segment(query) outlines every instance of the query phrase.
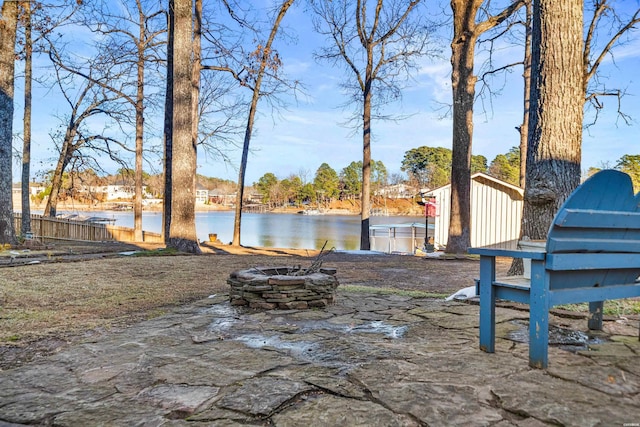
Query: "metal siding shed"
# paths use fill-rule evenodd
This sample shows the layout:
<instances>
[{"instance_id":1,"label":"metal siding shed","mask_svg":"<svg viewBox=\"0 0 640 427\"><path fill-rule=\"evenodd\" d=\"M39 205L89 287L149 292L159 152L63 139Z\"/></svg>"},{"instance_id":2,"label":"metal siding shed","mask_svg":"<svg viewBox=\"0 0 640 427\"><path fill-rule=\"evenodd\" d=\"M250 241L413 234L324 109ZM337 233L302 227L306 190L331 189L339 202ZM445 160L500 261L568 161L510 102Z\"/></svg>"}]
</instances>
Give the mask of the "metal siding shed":
<instances>
[{"instance_id":1,"label":"metal siding shed","mask_svg":"<svg viewBox=\"0 0 640 427\"><path fill-rule=\"evenodd\" d=\"M523 202L523 189L482 173L477 173L471 176L471 246L475 247L484 246L504 241L519 239ZM451 200L451 184L427 192L424 197L434 197L438 206L438 215L435 219L435 225L434 238L436 247L442 247L447 245Z\"/></svg>"}]
</instances>

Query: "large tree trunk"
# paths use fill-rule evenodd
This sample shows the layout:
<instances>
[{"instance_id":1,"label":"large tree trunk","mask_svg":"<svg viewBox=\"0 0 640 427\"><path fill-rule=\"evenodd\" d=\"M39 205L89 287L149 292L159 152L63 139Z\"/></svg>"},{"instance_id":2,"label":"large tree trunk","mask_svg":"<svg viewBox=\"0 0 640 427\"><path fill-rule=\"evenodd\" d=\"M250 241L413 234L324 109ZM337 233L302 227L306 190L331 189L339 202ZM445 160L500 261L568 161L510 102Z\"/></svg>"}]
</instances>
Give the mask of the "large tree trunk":
<instances>
[{"instance_id":1,"label":"large tree trunk","mask_svg":"<svg viewBox=\"0 0 640 427\"><path fill-rule=\"evenodd\" d=\"M15 48L18 8L17 2L5 0L2 5L0 21L0 243L16 244L15 229L13 219L12 174L12 152L13 112Z\"/></svg>"},{"instance_id":2,"label":"large tree trunk","mask_svg":"<svg viewBox=\"0 0 640 427\"><path fill-rule=\"evenodd\" d=\"M523 221L523 235L533 239L545 239L554 216L562 203L579 184L581 170L580 166L584 96L582 91L583 77L582 65L583 39L583 2L576 0L559 1L555 0L536 0L533 11L531 107L529 121L529 141L527 153L527 169Z\"/></svg>"},{"instance_id":3,"label":"large tree trunk","mask_svg":"<svg viewBox=\"0 0 640 427\"><path fill-rule=\"evenodd\" d=\"M173 121L172 132L173 152L172 161L172 212L169 238L167 242L168 246L184 252L197 253L201 252L197 239L195 224L195 183L197 152L192 136L192 87L191 83L192 57L192 0L174 0L174 36L173 45L174 49L173 76Z\"/></svg>"},{"instance_id":4,"label":"large tree trunk","mask_svg":"<svg viewBox=\"0 0 640 427\"><path fill-rule=\"evenodd\" d=\"M172 165L173 161L172 157L173 149L172 137L173 119L173 67L174 25L174 0L169 0L167 48L167 71L165 101L164 126L164 181L163 204L163 227L162 231L165 244L168 240L170 235L171 214L172 212Z\"/></svg>"},{"instance_id":5,"label":"large tree trunk","mask_svg":"<svg viewBox=\"0 0 640 427\"><path fill-rule=\"evenodd\" d=\"M25 72L23 134L23 142L22 165L21 177L22 187L21 204L22 208L21 231L22 236L31 231L30 190L29 186L30 180L31 136L32 92L32 46L31 15L30 1L22 2L25 15L24 19L25 25Z\"/></svg>"},{"instance_id":6,"label":"large tree trunk","mask_svg":"<svg viewBox=\"0 0 640 427\"><path fill-rule=\"evenodd\" d=\"M477 79L473 72L475 47L477 36L475 17L483 0L451 0L454 19L454 31L451 62L452 66L453 116L453 133L451 183L451 203L449 233L446 251L452 253L465 253L470 245L470 198L471 176L471 147L473 131L473 107L475 95L475 85Z\"/></svg>"}]
</instances>

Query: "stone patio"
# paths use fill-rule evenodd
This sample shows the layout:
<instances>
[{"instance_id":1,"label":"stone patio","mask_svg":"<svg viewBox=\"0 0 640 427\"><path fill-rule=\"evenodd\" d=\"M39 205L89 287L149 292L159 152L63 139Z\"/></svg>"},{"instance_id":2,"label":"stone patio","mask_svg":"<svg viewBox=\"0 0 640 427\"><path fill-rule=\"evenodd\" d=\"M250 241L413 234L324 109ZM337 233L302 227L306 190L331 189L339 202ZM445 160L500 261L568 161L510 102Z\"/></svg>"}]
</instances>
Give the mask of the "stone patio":
<instances>
[{"instance_id":1,"label":"stone patio","mask_svg":"<svg viewBox=\"0 0 640 427\"><path fill-rule=\"evenodd\" d=\"M338 292L337 301L325 309L256 311L230 305L228 294L214 296L124 330L107 333L42 360L0 373L0 426L31 425L80 426L238 426L242 425L307 426L412 426L445 425L541 426L545 425L588 426L640 425L640 346L637 320L607 322L604 334L571 344L572 351L551 347L547 371L528 368L528 345L514 340L526 326L527 312L508 308L498 308L498 341L495 355L478 350L478 307L474 304L391 295ZM576 331L586 328L586 320L553 316L551 324Z\"/></svg>"}]
</instances>

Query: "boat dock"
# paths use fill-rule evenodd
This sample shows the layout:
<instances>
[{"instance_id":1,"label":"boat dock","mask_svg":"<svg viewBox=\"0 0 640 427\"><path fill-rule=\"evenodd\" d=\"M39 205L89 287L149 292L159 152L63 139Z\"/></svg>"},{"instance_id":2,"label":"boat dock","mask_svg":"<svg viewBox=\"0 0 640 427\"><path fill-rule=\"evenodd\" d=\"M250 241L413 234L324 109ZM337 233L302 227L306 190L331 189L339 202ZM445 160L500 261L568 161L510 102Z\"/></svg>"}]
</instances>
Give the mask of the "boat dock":
<instances>
[{"instance_id":1,"label":"boat dock","mask_svg":"<svg viewBox=\"0 0 640 427\"><path fill-rule=\"evenodd\" d=\"M382 224L370 225L370 229L371 249L388 253L406 253L415 254L417 250L424 251L433 251L433 242L434 224L429 224L413 222L413 223Z\"/></svg>"}]
</instances>

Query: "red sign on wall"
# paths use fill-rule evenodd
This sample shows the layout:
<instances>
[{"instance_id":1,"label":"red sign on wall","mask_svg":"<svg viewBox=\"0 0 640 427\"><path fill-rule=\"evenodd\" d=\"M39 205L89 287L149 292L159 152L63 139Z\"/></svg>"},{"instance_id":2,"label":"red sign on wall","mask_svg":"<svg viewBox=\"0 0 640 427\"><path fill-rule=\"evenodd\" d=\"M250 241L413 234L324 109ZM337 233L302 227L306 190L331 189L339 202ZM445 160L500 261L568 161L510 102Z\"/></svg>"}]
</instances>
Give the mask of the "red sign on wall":
<instances>
[{"instance_id":1,"label":"red sign on wall","mask_svg":"<svg viewBox=\"0 0 640 427\"><path fill-rule=\"evenodd\" d=\"M429 201L425 203L425 216L428 217L436 217L437 215L437 204L435 203L435 199L430 199Z\"/></svg>"}]
</instances>

